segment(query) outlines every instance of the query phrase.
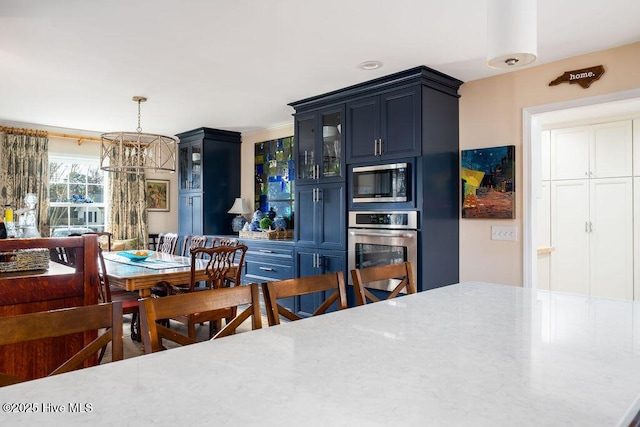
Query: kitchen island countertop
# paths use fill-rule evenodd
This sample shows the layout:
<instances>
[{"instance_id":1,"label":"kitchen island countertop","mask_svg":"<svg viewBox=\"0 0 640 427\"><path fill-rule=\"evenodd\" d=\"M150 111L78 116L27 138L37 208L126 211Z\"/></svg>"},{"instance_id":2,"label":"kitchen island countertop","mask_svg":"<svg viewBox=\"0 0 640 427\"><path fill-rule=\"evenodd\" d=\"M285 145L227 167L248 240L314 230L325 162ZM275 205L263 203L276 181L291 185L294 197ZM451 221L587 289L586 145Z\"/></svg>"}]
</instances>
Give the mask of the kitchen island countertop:
<instances>
[{"instance_id":1,"label":"kitchen island countertop","mask_svg":"<svg viewBox=\"0 0 640 427\"><path fill-rule=\"evenodd\" d=\"M540 426L624 426L637 409L640 392L640 303L567 295L508 286L474 282L452 285L408 296L245 333L48 378L0 388L0 402L66 405L65 413L0 413L2 425L31 425L41 422L70 425L133 423L139 424L238 425L327 425ZM91 403L91 413L69 413L69 403ZM193 393L216 397L214 406L194 397Z\"/></svg>"}]
</instances>

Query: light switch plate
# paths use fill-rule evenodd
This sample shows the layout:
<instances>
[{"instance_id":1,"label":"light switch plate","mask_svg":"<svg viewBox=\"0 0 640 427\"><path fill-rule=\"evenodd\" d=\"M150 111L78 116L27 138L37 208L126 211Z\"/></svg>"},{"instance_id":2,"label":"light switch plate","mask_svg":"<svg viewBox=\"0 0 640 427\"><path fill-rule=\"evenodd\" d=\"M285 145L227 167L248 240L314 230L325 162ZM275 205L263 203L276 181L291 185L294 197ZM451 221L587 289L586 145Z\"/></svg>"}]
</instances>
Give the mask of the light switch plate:
<instances>
[{"instance_id":1,"label":"light switch plate","mask_svg":"<svg viewBox=\"0 0 640 427\"><path fill-rule=\"evenodd\" d=\"M517 241L517 227L492 226L492 231L491 240L496 240Z\"/></svg>"}]
</instances>

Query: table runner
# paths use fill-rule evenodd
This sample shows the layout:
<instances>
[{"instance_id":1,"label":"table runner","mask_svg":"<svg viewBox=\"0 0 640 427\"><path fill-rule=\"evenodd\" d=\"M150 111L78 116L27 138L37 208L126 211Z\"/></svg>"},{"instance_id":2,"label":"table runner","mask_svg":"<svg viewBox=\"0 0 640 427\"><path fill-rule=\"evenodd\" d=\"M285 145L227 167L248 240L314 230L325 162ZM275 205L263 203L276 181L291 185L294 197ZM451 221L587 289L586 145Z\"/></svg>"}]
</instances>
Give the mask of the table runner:
<instances>
[{"instance_id":1,"label":"table runner","mask_svg":"<svg viewBox=\"0 0 640 427\"><path fill-rule=\"evenodd\" d=\"M173 268L185 267L189 267L191 265L187 262L161 260L163 259L148 258L142 261L134 261L121 256L115 254L111 254L107 257L105 253L105 259L109 259L111 261L147 268L157 270Z\"/></svg>"}]
</instances>

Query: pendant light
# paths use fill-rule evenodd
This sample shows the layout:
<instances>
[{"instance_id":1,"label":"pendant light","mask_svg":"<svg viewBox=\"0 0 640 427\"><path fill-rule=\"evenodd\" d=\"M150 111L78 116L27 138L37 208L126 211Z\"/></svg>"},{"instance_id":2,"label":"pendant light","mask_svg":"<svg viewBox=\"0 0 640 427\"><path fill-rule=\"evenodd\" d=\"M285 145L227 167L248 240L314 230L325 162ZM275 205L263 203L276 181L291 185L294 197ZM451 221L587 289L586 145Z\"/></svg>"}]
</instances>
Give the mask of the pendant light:
<instances>
[{"instance_id":1,"label":"pendant light","mask_svg":"<svg viewBox=\"0 0 640 427\"><path fill-rule=\"evenodd\" d=\"M131 99L138 104L138 126L135 132L113 132L101 134L101 170L137 174L145 171L156 172L175 172L176 166L176 154L178 138L171 136L167 136L142 132L140 107L142 102L146 102L147 98L140 96L135 96Z\"/></svg>"},{"instance_id":2,"label":"pendant light","mask_svg":"<svg viewBox=\"0 0 640 427\"><path fill-rule=\"evenodd\" d=\"M488 0L487 19L487 65L496 68L508 68L525 66L537 60L537 0Z\"/></svg>"}]
</instances>

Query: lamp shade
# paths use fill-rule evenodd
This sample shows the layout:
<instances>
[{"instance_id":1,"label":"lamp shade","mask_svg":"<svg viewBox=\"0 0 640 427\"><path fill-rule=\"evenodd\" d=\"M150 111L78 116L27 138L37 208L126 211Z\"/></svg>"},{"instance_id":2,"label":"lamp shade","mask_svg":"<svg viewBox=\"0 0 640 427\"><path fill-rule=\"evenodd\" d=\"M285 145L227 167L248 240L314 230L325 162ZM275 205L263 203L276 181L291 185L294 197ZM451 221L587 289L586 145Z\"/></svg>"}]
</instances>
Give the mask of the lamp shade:
<instances>
[{"instance_id":1,"label":"lamp shade","mask_svg":"<svg viewBox=\"0 0 640 427\"><path fill-rule=\"evenodd\" d=\"M520 67L534 62L537 58L537 0L488 0L487 19L487 64L492 67L501 68Z\"/></svg>"},{"instance_id":2,"label":"lamp shade","mask_svg":"<svg viewBox=\"0 0 640 427\"><path fill-rule=\"evenodd\" d=\"M229 209L228 213L241 215L244 214L249 213L252 211L251 210L246 203L243 198L235 198L235 200L233 206Z\"/></svg>"}]
</instances>

